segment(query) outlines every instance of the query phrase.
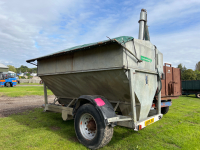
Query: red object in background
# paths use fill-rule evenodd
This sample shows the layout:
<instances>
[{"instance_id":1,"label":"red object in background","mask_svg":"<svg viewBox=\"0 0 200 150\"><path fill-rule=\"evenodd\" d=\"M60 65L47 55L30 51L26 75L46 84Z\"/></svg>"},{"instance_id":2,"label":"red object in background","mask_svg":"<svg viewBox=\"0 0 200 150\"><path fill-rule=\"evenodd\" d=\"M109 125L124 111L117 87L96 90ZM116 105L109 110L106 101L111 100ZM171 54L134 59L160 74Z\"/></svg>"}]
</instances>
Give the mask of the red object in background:
<instances>
[{"instance_id":1,"label":"red object in background","mask_svg":"<svg viewBox=\"0 0 200 150\"><path fill-rule=\"evenodd\" d=\"M163 69L165 76L165 78L161 80L162 82L161 99L162 100L173 99L177 98L182 95L181 80L181 72L179 68L177 68L171 67L171 64L165 63L164 67L163 65Z\"/></svg>"}]
</instances>

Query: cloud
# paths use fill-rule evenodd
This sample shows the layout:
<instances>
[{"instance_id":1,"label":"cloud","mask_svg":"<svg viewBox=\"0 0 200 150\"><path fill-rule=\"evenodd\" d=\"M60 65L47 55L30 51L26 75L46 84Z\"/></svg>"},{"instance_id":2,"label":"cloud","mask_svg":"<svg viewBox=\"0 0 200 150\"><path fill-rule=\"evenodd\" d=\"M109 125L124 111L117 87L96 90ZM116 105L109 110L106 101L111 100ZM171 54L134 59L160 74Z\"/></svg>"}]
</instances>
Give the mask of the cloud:
<instances>
[{"instance_id":1,"label":"cloud","mask_svg":"<svg viewBox=\"0 0 200 150\"><path fill-rule=\"evenodd\" d=\"M21 65L25 65L31 67L35 67L24 62L27 60L45 55L74 46L82 44L95 42L107 39L106 36L112 38L120 36L132 36L137 39L138 35L138 30L139 26L138 21L141 8L147 9L148 15L148 22L151 40L164 55L164 62L172 63L174 67L181 63L188 68L194 69L195 64L200 61L198 58L200 46L198 45L199 37L198 33L200 24L200 2L196 0L181 0L146 1L142 0L133 2L132 0L120 1L109 0L105 1L93 0L67 0L69 1L61 0L57 1L49 0L44 0L40 2L23 0L10 0L9 2L5 0L1 0L0 5L0 44L1 42L0 51L1 55L0 62L6 65L13 65L18 68Z\"/></svg>"},{"instance_id":2,"label":"cloud","mask_svg":"<svg viewBox=\"0 0 200 150\"><path fill-rule=\"evenodd\" d=\"M197 62L200 61L199 57L200 53L199 39L198 35L199 37L200 26L195 26L191 28L189 28L179 33L168 33L160 35L156 35L154 38L154 42L155 40L157 44L158 42L157 46L159 49L163 54L164 58L164 62L167 62L172 64L176 67L181 63L186 66L186 68L190 69L194 69Z\"/></svg>"}]
</instances>

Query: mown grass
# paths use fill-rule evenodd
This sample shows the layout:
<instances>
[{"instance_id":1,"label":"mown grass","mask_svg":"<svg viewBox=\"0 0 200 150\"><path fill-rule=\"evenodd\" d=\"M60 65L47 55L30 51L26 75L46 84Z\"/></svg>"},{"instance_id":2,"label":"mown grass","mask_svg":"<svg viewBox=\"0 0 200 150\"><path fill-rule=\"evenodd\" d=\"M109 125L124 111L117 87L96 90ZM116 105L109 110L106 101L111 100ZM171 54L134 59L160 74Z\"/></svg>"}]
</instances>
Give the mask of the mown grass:
<instances>
[{"instance_id":1,"label":"mown grass","mask_svg":"<svg viewBox=\"0 0 200 150\"><path fill-rule=\"evenodd\" d=\"M0 90L0 96L18 97L23 96L38 95L44 95L44 91L43 86L18 86L14 87L1 87ZM50 95L54 94L51 91L51 90L47 90L47 94Z\"/></svg>"},{"instance_id":2,"label":"mown grass","mask_svg":"<svg viewBox=\"0 0 200 150\"><path fill-rule=\"evenodd\" d=\"M114 128L114 134L112 139L110 143L102 149L109 150L116 150L127 149L134 150L132 149L151 150L159 150L172 149L177 150L181 149L186 150L196 150L200 149L200 100L193 95L189 96L190 97L183 96L178 99L173 100L173 104L170 108L168 114L164 115L163 119L157 122L152 124L140 131L136 132L131 129L126 128L118 126ZM74 129L74 125L73 120L67 121L62 121L61 114L57 113L48 112L44 113L42 109L38 108L33 111L26 112L20 115L13 115L6 118L0 118L0 145L1 149L67 149L87 149L77 141Z\"/></svg>"}]
</instances>

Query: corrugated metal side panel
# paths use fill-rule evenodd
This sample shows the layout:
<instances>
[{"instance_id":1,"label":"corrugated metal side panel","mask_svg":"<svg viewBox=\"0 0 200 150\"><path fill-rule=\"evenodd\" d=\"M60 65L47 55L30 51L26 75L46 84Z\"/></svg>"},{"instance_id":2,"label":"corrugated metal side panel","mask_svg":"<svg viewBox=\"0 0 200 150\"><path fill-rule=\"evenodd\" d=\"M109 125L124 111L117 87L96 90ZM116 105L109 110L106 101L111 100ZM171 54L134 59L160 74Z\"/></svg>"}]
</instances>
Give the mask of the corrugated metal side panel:
<instances>
[{"instance_id":1,"label":"corrugated metal side panel","mask_svg":"<svg viewBox=\"0 0 200 150\"><path fill-rule=\"evenodd\" d=\"M166 87L165 89L166 93L165 91L166 95L172 95L172 67L165 66L165 79L166 77L165 82Z\"/></svg>"},{"instance_id":2,"label":"corrugated metal side panel","mask_svg":"<svg viewBox=\"0 0 200 150\"><path fill-rule=\"evenodd\" d=\"M127 77L123 70L109 70L105 71L97 71L89 72L77 73L58 75L41 76L42 79L51 91L58 97L63 97L61 98L67 97L76 98L82 95L101 95L105 97L110 100L117 101L126 101L130 102L130 97L129 82Z\"/></svg>"},{"instance_id":3,"label":"corrugated metal side panel","mask_svg":"<svg viewBox=\"0 0 200 150\"><path fill-rule=\"evenodd\" d=\"M193 81L188 81L186 82L188 90L194 90L193 85L194 84Z\"/></svg>"},{"instance_id":4,"label":"corrugated metal side panel","mask_svg":"<svg viewBox=\"0 0 200 150\"><path fill-rule=\"evenodd\" d=\"M181 73L179 68L173 68L173 84L174 96L178 96L182 94L181 85Z\"/></svg>"},{"instance_id":5,"label":"corrugated metal side panel","mask_svg":"<svg viewBox=\"0 0 200 150\"><path fill-rule=\"evenodd\" d=\"M194 90L200 90L200 80L197 80L192 82L194 82Z\"/></svg>"},{"instance_id":6,"label":"corrugated metal side panel","mask_svg":"<svg viewBox=\"0 0 200 150\"><path fill-rule=\"evenodd\" d=\"M187 90L187 85L186 87L187 83L186 85L187 82L186 81L182 81L182 90Z\"/></svg>"},{"instance_id":7,"label":"corrugated metal side panel","mask_svg":"<svg viewBox=\"0 0 200 150\"><path fill-rule=\"evenodd\" d=\"M83 51L79 51L74 53L69 53L64 55L51 58L44 59L38 61L38 75L50 74L54 74L70 72L82 71L103 69L117 67L123 67L123 50L121 46L115 43L114 43L112 44L111 44Z\"/></svg>"},{"instance_id":8,"label":"corrugated metal side panel","mask_svg":"<svg viewBox=\"0 0 200 150\"><path fill-rule=\"evenodd\" d=\"M194 91L198 90L197 91L199 90L200 92L200 80L190 80L186 81L182 81L182 90L187 90Z\"/></svg>"}]
</instances>

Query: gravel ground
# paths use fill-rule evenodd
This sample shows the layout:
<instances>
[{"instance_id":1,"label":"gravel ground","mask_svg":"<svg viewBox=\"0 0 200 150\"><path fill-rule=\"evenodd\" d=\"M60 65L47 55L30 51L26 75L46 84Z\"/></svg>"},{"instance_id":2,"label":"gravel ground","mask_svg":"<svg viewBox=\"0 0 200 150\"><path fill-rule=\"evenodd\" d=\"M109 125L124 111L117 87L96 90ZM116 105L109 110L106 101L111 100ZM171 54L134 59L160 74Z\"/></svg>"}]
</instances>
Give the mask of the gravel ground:
<instances>
[{"instance_id":1,"label":"gravel ground","mask_svg":"<svg viewBox=\"0 0 200 150\"><path fill-rule=\"evenodd\" d=\"M44 104L44 96L33 96L15 97L9 97L4 96L0 97L0 118L2 117L6 117L12 114L20 113L25 111L40 107ZM55 97L56 96L52 95L47 97L49 102L53 102L53 101Z\"/></svg>"}]
</instances>

